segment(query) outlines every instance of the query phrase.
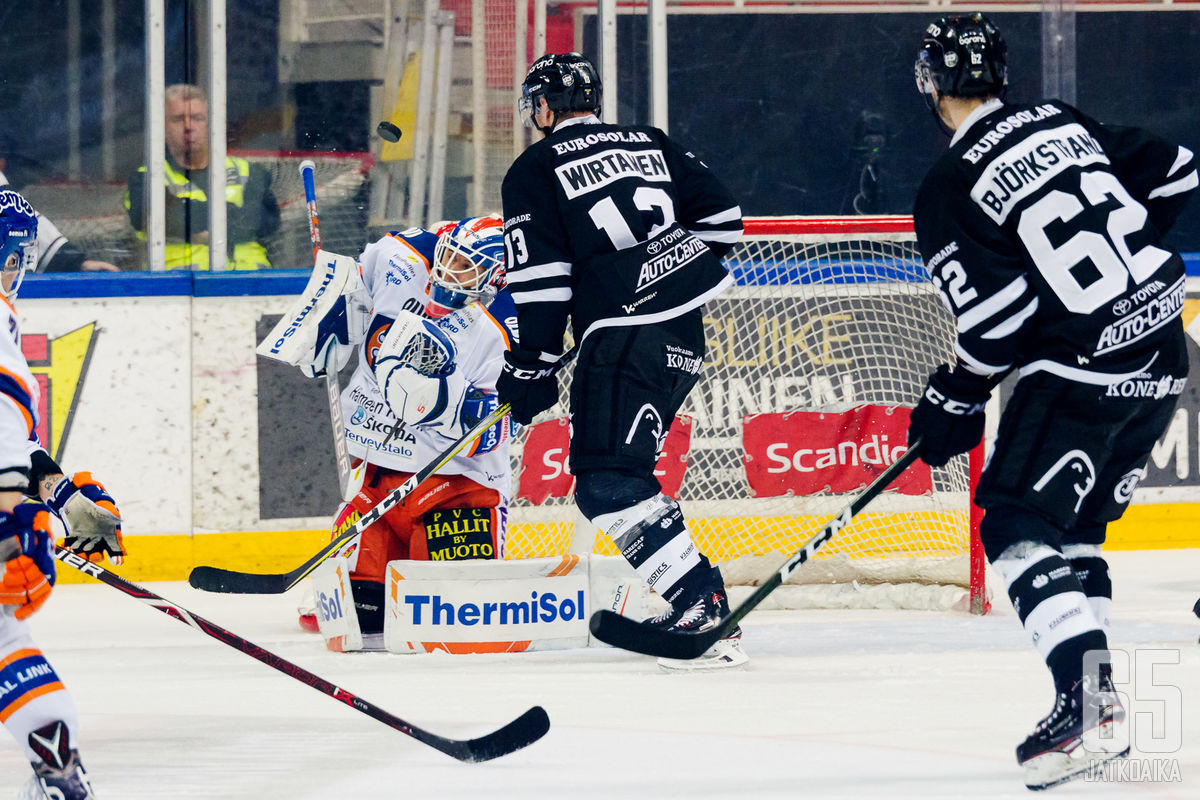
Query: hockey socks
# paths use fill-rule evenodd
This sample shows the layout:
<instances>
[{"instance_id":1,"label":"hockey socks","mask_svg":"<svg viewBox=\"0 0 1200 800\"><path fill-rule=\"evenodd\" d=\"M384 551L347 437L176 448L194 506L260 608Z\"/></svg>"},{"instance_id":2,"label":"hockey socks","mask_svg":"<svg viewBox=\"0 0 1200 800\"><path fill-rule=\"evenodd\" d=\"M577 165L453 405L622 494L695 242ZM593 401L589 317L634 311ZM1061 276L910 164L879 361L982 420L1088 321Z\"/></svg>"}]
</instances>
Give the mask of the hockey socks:
<instances>
[{"instance_id":1,"label":"hockey socks","mask_svg":"<svg viewBox=\"0 0 1200 800\"><path fill-rule=\"evenodd\" d=\"M1063 547L1063 554L1068 560L1080 583L1100 627L1107 636L1111 628L1112 584L1108 564L1101 555L1100 545L1068 545Z\"/></svg>"},{"instance_id":2,"label":"hockey socks","mask_svg":"<svg viewBox=\"0 0 1200 800\"><path fill-rule=\"evenodd\" d=\"M1103 650L1107 648L1107 638L1094 613L1088 597L1072 565L1057 551L1046 545L1023 541L1006 549L992 565L1004 581L1015 611L1051 671L1058 693L1070 690L1082 677L1084 654L1090 650Z\"/></svg>"},{"instance_id":3,"label":"hockey socks","mask_svg":"<svg viewBox=\"0 0 1200 800\"><path fill-rule=\"evenodd\" d=\"M713 567L692 540L677 502L661 494L657 495L624 510L596 517L591 521L613 538L624 557L641 577L674 608L692 605L696 598L710 591L719 591L723 596L724 586L719 571Z\"/></svg>"}]
</instances>

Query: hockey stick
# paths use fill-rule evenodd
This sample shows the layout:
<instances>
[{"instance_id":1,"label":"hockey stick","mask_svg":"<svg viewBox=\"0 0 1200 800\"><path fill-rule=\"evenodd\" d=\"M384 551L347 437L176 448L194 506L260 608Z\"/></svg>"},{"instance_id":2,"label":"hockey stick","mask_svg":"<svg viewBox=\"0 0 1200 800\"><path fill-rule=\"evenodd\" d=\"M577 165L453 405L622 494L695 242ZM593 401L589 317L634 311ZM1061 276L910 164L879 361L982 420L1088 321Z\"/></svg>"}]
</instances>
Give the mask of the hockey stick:
<instances>
[{"instance_id":1,"label":"hockey stick","mask_svg":"<svg viewBox=\"0 0 1200 800\"><path fill-rule=\"evenodd\" d=\"M56 559L147 604L213 638L248 655L273 668L435 749L463 762L480 762L490 760L526 747L541 738L549 729L549 718L542 706L534 706L517 718L494 732L469 740L451 739L431 733L403 720L322 678L239 636L106 569L56 545L54 554Z\"/></svg>"},{"instance_id":2,"label":"hockey stick","mask_svg":"<svg viewBox=\"0 0 1200 800\"><path fill-rule=\"evenodd\" d=\"M787 579L792 572L811 558L815 552L843 528L912 464L920 455L922 442L919 438L903 455L883 472L817 534L811 538L754 592L713 629L693 633L669 631L649 626L607 610L598 610L588 623L592 634L601 641L626 650L653 656L684 660L698 658L720 640L730 634L746 616Z\"/></svg>"},{"instance_id":3,"label":"hockey stick","mask_svg":"<svg viewBox=\"0 0 1200 800\"><path fill-rule=\"evenodd\" d=\"M212 592L252 594L281 594L292 588L308 575L322 562L400 503L422 483L437 472L457 454L511 411L508 403L501 405L403 483L383 497L374 507L302 565L287 573L277 574L250 573L207 566L196 566L189 574L189 584L195 588ZM578 351L576 346L558 359L560 367L570 362Z\"/></svg>"},{"instance_id":4,"label":"hockey stick","mask_svg":"<svg viewBox=\"0 0 1200 800\"><path fill-rule=\"evenodd\" d=\"M325 373L324 380L333 436L335 458L339 484L339 491L344 500L348 500L354 495L351 491L352 470L345 438L344 422L341 407L341 391L336 370L330 367ZM315 186L315 163L310 159L306 159L299 164L299 170L304 187L310 237L313 248L314 262L322 246L319 221L316 205Z\"/></svg>"}]
</instances>

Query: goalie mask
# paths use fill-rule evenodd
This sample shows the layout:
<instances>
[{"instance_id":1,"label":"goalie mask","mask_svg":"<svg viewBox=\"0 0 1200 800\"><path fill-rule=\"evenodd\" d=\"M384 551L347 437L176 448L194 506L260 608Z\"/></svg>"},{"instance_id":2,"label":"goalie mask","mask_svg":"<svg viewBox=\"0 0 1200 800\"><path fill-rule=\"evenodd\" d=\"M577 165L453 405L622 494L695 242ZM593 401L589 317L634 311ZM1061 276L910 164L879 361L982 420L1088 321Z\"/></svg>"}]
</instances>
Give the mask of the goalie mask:
<instances>
[{"instance_id":1,"label":"goalie mask","mask_svg":"<svg viewBox=\"0 0 1200 800\"><path fill-rule=\"evenodd\" d=\"M927 27L915 64L915 75L917 87L936 116L938 96L973 98L1003 97L1007 84L1007 47L998 29L980 12L966 17L942 17Z\"/></svg>"},{"instance_id":2,"label":"goalie mask","mask_svg":"<svg viewBox=\"0 0 1200 800\"><path fill-rule=\"evenodd\" d=\"M504 284L504 259L505 249L502 222L498 217L466 218L440 231L430 270L429 299L425 312L428 317L438 319L477 301L487 305Z\"/></svg>"},{"instance_id":3,"label":"goalie mask","mask_svg":"<svg viewBox=\"0 0 1200 800\"><path fill-rule=\"evenodd\" d=\"M38 256L37 239L37 218L33 208L19 193L4 189L0 194L0 265L2 281L0 292L10 300L15 299L25 272L35 270Z\"/></svg>"},{"instance_id":4,"label":"goalie mask","mask_svg":"<svg viewBox=\"0 0 1200 800\"><path fill-rule=\"evenodd\" d=\"M547 134L551 131L562 113L582 111L598 114L601 106L602 88L599 76L593 64L581 54L572 52L565 54L551 54L543 56L532 64L522 84L522 95L518 102L520 115L526 127L534 127ZM548 108L555 114L554 122L548 129L539 127L534 120L542 98L546 100Z\"/></svg>"}]
</instances>

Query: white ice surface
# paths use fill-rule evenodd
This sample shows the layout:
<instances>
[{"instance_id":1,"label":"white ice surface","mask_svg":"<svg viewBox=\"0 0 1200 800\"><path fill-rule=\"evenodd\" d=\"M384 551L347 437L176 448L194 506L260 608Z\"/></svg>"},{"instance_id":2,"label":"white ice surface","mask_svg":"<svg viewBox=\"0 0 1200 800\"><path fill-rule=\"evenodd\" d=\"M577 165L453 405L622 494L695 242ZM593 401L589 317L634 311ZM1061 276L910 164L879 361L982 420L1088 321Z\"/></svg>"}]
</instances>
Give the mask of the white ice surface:
<instances>
[{"instance_id":1,"label":"white ice surface","mask_svg":"<svg viewBox=\"0 0 1200 800\"><path fill-rule=\"evenodd\" d=\"M205 595L177 582L149 588L409 721L443 735L470 737L494 729L536 703L545 706L553 723L549 735L528 749L487 764L463 765L105 585L63 586L34 620L35 636L75 697L84 728L81 751L102 800L153 798L549 798L633 800L664 798L1028 798L1012 750L1051 705L1050 679L1001 592L989 617L898 611L760 612L746 620L744 645L753 660L744 671L666 675L648 658L607 649L487 656L339 655L295 626L296 596ZM1178 648L1182 664L1165 674L1182 687L1182 749L1162 757L1177 759L1181 783L1075 783L1053 790L1053 796L1200 798L1200 622L1190 612L1200 593L1200 550L1112 554L1116 597L1113 646ZM0 800L13 796L29 770L14 745L0 745ZM1153 703L1134 701L1134 712L1155 710Z\"/></svg>"}]
</instances>

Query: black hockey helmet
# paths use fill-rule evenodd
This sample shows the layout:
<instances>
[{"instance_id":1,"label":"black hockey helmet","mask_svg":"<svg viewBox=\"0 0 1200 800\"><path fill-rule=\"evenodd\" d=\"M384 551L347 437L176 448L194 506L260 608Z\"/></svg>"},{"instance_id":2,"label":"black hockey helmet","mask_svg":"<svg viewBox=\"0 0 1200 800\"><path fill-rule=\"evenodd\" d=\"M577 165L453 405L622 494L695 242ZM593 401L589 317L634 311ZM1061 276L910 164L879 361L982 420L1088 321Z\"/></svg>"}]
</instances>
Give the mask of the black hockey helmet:
<instances>
[{"instance_id":1,"label":"black hockey helmet","mask_svg":"<svg viewBox=\"0 0 1200 800\"><path fill-rule=\"evenodd\" d=\"M599 76L593 64L584 56L575 52L563 54L547 54L535 61L530 67L522 84L522 95L518 102L522 118L527 127L537 127L533 119L538 110L540 97L545 99L549 109L557 115L568 112L583 111L598 114L601 106L602 88Z\"/></svg>"},{"instance_id":2,"label":"black hockey helmet","mask_svg":"<svg viewBox=\"0 0 1200 800\"><path fill-rule=\"evenodd\" d=\"M1007 47L998 29L982 13L976 12L966 17L941 17L927 27L915 64L915 75L918 88L932 108L936 101L934 93L954 97L1002 97L1007 84Z\"/></svg>"}]
</instances>

